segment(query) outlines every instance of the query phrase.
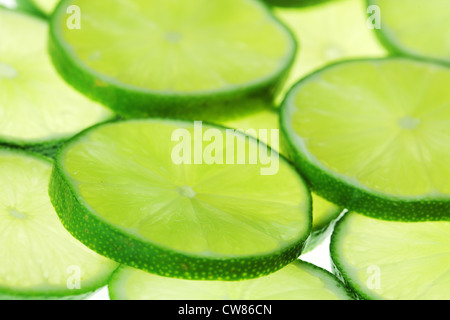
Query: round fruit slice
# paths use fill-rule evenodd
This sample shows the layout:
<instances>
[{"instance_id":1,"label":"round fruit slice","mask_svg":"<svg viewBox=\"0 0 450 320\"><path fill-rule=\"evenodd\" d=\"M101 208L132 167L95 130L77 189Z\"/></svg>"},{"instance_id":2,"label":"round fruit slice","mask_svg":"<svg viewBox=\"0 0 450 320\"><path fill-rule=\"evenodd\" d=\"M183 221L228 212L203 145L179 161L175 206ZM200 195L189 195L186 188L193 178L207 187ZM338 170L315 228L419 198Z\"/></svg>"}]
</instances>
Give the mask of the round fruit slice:
<instances>
[{"instance_id":1,"label":"round fruit slice","mask_svg":"<svg viewBox=\"0 0 450 320\"><path fill-rule=\"evenodd\" d=\"M66 0L61 2L52 16L50 49L56 66L62 75L77 88L109 106L122 115L143 116L153 115L202 119L224 117L236 112L241 112L255 101L271 100L278 85L291 65L296 51L296 43L290 33L271 13L267 7L257 0L224 0L210 1L196 0L184 1L135 0L127 1L113 0L106 2L86 0Z\"/></svg>"},{"instance_id":2,"label":"round fruit slice","mask_svg":"<svg viewBox=\"0 0 450 320\"><path fill-rule=\"evenodd\" d=\"M295 85L284 102L281 113L282 131L287 140L295 162L315 192L327 199L350 210L394 220L403 219L411 220L450 219L450 148L450 99L447 88L450 84L450 69L442 65L406 58L347 61L329 66L309 76Z\"/></svg>"},{"instance_id":3,"label":"round fruit slice","mask_svg":"<svg viewBox=\"0 0 450 320\"><path fill-rule=\"evenodd\" d=\"M448 300L450 296L449 284L450 280L449 268L450 264L450 221L414 222L401 222L380 220L355 213L348 213L337 224L331 240L331 255L335 271L348 285L355 292L363 298L378 300L384 299L393 300Z\"/></svg>"},{"instance_id":4,"label":"round fruit slice","mask_svg":"<svg viewBox=\"0 0 450 320\"><path fill-rule=\"evenodd\" d=\"M185 121L149 119L111 123L88 130L74 139L58 152L57 161L50 188L51 199L65 226L74 236L94 250L119 262L160 275L192 279L232 280L257 277L275 271L298 257L311 230L311 203L309 191L295 169L275 152L256 140L230 129Z\"/></svg>"},{"instance_id":5,"label":"round fruit slice","mask_svg":"<svg viewBox=\"0 0 450 320\"><path fill-rule=\"evenodd\" d=\"M47 41L48 25L42 19L0 8L0 36L1 40L0 53L0 143L18 146L29 147L47 145L53 145L60 141L71 137L80 131L97 123L108 120L114 116L110 110L89 100L67 85L59 76L53 67L47 52Z\"/></svg>"},{"instance_id":6,"label":"round fruit slice","mask_svg":"<svg viewBox=\"0 0 450 320\"><path fill-rule=\"evenodd\" d=\"M112 300L352 300L351 296L342 283L327 271L309 263L298 260L271 274L255 279L239 281L205 281L176 279L158 276L128 267L120 267L114 274L108 286L110 296Z\"/></svg>"},{"instance_id":7,"label":"round fruit slice","mask_svg":"<svg viewBox=\"0 0 450 320\"><path fill-rule=\"evenodd\" d=\"M38 9L43 13L48 16L52 14L52 13L56 7L60 0L31 0L31 1L36 8Z\"/></svg>"},{"instance_id":8,"label":"round fruit slice","mask_svg":"<svg viewBox=\"0 0 450 320\"><path fill-rule=\"evenodd\" d=\"M448 18L448 12L450 12L450 2L446 0L431 0L427 1L415 0L400 0L396 1L386 0L368 0L368 5L377 7L380 14L380 28L375 30L382 43L394 52L426 58L436 59L450 64L450 21Z\"/></svg>"},{"instance_id":9,"label":"round fruit slice","mask_svg":"<svg viewBox=\"0 0 450 320\"><path fill-rule=\"evenodd\" d=\"M52 170L52 162L42 157L22 151L0 148L0 255L1 259L0 268L0 299L53 299L84 298L99 288L105 286L113 271L117 268L117 264L93 252L71 236L62 225L52 206L48 194L48 186Z\"/></svg>"},{"instance_id":10,"label":"round fruit slice","mask_svg":"<svg viewBox=\"0 0 450 320\"><path fill-rule=\"evenodd\" d=\"M267 144L274 150L283 155L287 154L283 149L283 144L280 144L279 123L279 114L276 109L268 108L257 112L234 119L226 121L222 124L227 127L234 128L254 137ZM313 193L312 192L313 216L312 231L304 251L310 251L318 246L331 233L334 223L344 209L332 203Z\"/></svg>"},{"instance_id":11,"label":"round fruit slice","mask_svg":"<svg viewBox=\"0 0 450 320\"><path fill-rule=\"evenodd\" d=\"M288 90L300 79L311 72L330 63L346 59L383 57L387 55L386 49L380 44L375 35L367 26L367 7L362 0L340 0L338 1L331 1L314 6L303 8L274 8L274 13L276 17L291 29L297 41L301 46L301 50L298 50L295 61L287 80L277 98L277 104L281 103Z\"/></svg>"}]
</instances>

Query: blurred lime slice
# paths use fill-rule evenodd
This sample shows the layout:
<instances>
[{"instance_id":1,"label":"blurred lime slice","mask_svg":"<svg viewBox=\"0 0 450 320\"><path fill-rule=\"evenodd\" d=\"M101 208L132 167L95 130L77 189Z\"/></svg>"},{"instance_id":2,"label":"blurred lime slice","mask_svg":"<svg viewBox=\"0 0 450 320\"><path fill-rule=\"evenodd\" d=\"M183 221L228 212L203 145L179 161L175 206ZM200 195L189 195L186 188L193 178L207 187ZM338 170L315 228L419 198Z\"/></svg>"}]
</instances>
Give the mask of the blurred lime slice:
<instances>
[{"instance_id":1,"label":"blurred lime slice","mask_svg":"<svg viewBox=\"0 0 450 320\"><path fill-rule=\"evenodd\" d=\"M274 8L275 15L291 29L299 43L301 49L297 52L297 56L289 77L277 99L277 103L280 103L288 89L297 81L307 74L329 63L345 59L363 57L381 57L387 55L386 51L378 41L374 33L367 26L367 7L362 0L336 0L319 4L315 6L300 8Z\"/></svg>"}]
</instances>

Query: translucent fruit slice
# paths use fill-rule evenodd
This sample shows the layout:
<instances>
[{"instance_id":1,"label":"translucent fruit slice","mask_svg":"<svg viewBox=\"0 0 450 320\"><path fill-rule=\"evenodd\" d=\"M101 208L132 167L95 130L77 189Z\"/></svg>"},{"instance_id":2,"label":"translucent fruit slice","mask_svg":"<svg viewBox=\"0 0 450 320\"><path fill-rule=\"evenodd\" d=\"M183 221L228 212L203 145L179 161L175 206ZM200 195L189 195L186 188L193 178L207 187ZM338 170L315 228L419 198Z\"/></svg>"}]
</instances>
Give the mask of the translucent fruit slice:
<instances>
[{"instance_id":1,"label":"translucent fruit slice","mask_svg":"<svg viewBox=\"0 0 450 320\"><path fill-rule=\"evenodd\" d=\"M348 209L389 219L450 219L450 148L450 97L447 89L450 84L450 69L442 65L406 58L391 58L342 62L327 67L307 77L293 87L283 105L281 113L282 130L290 147L293 159L316 193L331 201Z\"/></svg>"},{"instance_id":2,"label":"translucent fruit slice","mask_svg":"<svg viewBox=\"0 0 450 320\"><path fill-rule=\"evenodd\" d=\"M277 109L267 108L254 113L226 121L222 124L227 127L233 128L252 136L269 145L274 150L284 156L288 156L283 149L283 145L280 141L279 122L279 114ZM304 252L313 250L316 247L331 233L333 225L344 209L326 200L312 192L313 216L312 231L305 248Z\"/></svg>"},{"instance_id":3,"label":"translucent fruit slice","mask_svg":"<svg viewBox=\"0 0 450 320\"><path fill-rule=\"evenodd\" d=\"M41 19L22 13L14 12L4 9L0 9L0 113L0 143L28 147L40 145L50 145L73 136L80 131L99 122L106 121L114 116L110 110L86 98L70 87L61 79L53 67L47 52L47 43L48 25Z\"/></svg>"},{"instance_id":4,"label":"translucent fruit slice","mask_svg":"<svg viewBox=\"0 0 450 320\"><path fill-rule=\"evenodd\" d=\"M400 0L396 1L384 0L368 0L369 5L378 7L380 23L380 28L376 29L376 33L384 44L394 52L417 56L425 58L437 59L450 64L450 21L448 14L450 11L450 2L446 0L431 0L427 1L415 0Z\"/></svg>"},{"instance_id":5,"label":"translucent fruit slice","mask_svg":"<svg viewBox=\"0 0 450 320\"><path fill-rule=\"evenodd\" d=\"M160 275L192 279L218 279L231 280L256 277L275 271L298 257L311 230L311 203L309 191L293 167L277 154L255 140L235 131L198 123L169 120L147 119L106 124L89 130L75 138L59 151L50 189L52 201L66 227L74 236L94 250L119 262Z\"/></svg>"},{"instance_id":6,"label":"translucent fruit slice","mask_svg":"<svg viewBox=\"0 0 450 320\"><path fill-rule=\"evenodd\" d=\"M450 221L414 222L400 222L380 220L355 213L348 213L338 223L332 236L331 245L331 254L336 272L348 285L355 292L362 298L378 300L386 299L393 300L448 300L450 296L450 232Z\"/></svg>"},{"instance_id":7,"label":"translucent fruit slice","mask_svg":"<svg viewBox=\"0 0 450 320\"><path fill-rule=\"evenodd\" d=\"M286 93L297 81L313 71L330 63L346 59L383 57L387 55L387 50L380 44L372 30L367 27L367 7L362 0L335 0L313 6L302 8L274 8L274 15L291 29L301 48L297 52L296 59L288 77L280 93L277 97L277 104L281 103Z\"/></svg>"},{"instance_id":8,"label":"translucent fruit slice","mask_svg":"<svg viewBox=\"0 0 450 320\"><path fill-rule=\"evenodd\" d=\"M21 151L14 151L0 147L0 299L53 299L84 298L106 284L113 271L117 268L117 264L97 254L86 247L70 235L62 225L52 206L48 194L48 186L52 169L52 163L45 158Z\"/></svg>"},{"instance_id":9,"label":"translucent fruit slice","mask_svg":"<svg viewBox=\"0 0 450 320\"><path fill-rule=\"evenodd\" d=\"M248 101L271 100L277 87L291 65L296 51L296 43L288 30L274 17L267 7L257 0L219 0L215 1L193 0L177 0L167 1L151 0L111 1L105 2L86 0L65 0L60 3L52 17L50 50L55 64L62 75L77 88L109 106L121 114L134 116L169 115L180 117L207 116L224 116L236 109L245 109ZM68 8L73 14L67 14Z\"/></svg>"},{"instance_id":10,"label":"translucent fruit slice","mask_svg":"<svg viewBox=\"0 0 450 320\"><path fill-rule=\"evenodd\" d=\"M309 263L298 260L269 275L255 279L239 281L200 281L176 279L158 276L128 267L121 267L114 274L108 286L110 296L112 300L352 300L351 296L342 283L327 271Z\"/></svg>"}]
</instances>

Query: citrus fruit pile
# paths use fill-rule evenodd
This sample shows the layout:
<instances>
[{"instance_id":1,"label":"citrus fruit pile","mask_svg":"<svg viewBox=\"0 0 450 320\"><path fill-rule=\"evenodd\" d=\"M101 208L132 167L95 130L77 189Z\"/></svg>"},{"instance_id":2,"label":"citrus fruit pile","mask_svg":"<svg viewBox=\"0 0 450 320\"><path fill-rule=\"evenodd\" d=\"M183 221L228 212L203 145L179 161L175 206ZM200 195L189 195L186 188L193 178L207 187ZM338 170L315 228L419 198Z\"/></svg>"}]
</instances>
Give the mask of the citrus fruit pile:
<instances>
[{"instance_id":1,"label":"citrus fruit pile","mask_svg":"<svg viewBox=\"0 0 450 320\"><path fill-rule=\"evenodd\" d=\"M87 0L21 0L0 10L0 299L91 299L99 289L107 288L111 300L350 300L354 299L443 300L450 299L450 83L449 2L445 0L338 0L318 1L296 0L164 0L95 1ZM331 259L329 271L303 258L329 241L325 259Z\"/></svg>"}]
</instances>

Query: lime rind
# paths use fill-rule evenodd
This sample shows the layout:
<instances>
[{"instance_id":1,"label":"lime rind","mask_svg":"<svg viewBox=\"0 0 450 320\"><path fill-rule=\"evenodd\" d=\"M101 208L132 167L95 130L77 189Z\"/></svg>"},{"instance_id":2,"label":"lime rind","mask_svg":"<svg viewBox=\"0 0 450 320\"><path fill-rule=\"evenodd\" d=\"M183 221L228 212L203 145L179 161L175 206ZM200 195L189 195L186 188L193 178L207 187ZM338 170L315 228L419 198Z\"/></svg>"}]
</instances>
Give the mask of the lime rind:
<instances>
[{"instance_id":1,"label":"lime rind","mask_svg":"<svg viewBox=\"0 0 450 320\"><path fill-rule=\"evenodd\" d=\"M60 241L66 241L72 251L69 253L79 255L84 258L90 259L91 264L96 260L95 256L103 260L102 265L93 266L93 268L99 268L88 271L80 280L80 286L73 289L69 288L68 281L63 283L58 283L56 274L54 278L51 273L44 275L48 272L43 265L39 265L40 261L39 259L34 263L35 270L25 270L21 276L21 280L14 280L18 283L22 282L26 284L6 285L14 281L11 274L2 277L0 287L0 299L5 300L82 300L88 298L107 284L113 272L118 266L117 264L104 258L92 253L83 246L82 251L78 242L70 236L62 226L56 226L51 224L56 222L59 223L56 216L51 221L45 218L52 232L58 232L65 235L59 238ZM25 161L29 164L30 168L24 169L24 172L32 170L32 174L36 174L36 177L31 176L27 176L27 179L32 179L31 185L37 184L43 173L42 170L44 168L50 172L53 162L50 158L35 152L1 146L0 149L0 155L5 161L2 165L8 165L8 161L13 161L3 157L17 157L16 161ZM16 200L16 206L34 208L41 208L46 200L51 207L49 199L39 199L39 203L35 202L25 205L25 199L21 199L20 202ZM21 253L17 251L27 235L25 231L21 231L23 238L15 243L18 247L8 254L16 255ZM14 175L14 171L8 171L6 178L2 186L6 189L10 187L8 184L8 176ZM31 276L28 280L26 272L30 272L43 273L39 276ZM47 282L36 281L35 277L42 277L52 279ZM23 228L16 223L22 223L18 220L14 225L11 221L10 228ZM13 198L20 199L21 195L11 192L9 196ZM71 262L63 261L64 255L58 257L63 264ZM34 239L36 245L40 245L40 239ZM20 261L18 257L16 261L10 261L10 263L17 263ZM17 190L17 186L12 186L11 190ZM16 219L27 219L20 216ZM94 274L92 270L97 270L98 273ZM34 212L29 212L26 214L34 214ZM19 264L16 268L22 268ZM30 257L25 257L32 259L36 257ZM79 269L83 273L86 271ZM8 263L7 259L3 262ZM47 260L47 257L41 260ZM36 247L33 243L32 247ZM36 282L40 282L39 286ZM65 245L61 242L60 245ZM34 188L37 186L30 186Z\"/></svg>"},{"instance_id":2,"label":"lime rind","mask_svg":"<svg viewBox=\"0 0 450 320\"><path fill-rule=\"evenodd\" d=\"M441 194L432 198L428 196L417 196L409 197L392 195L369 189L361 185L355 185L353 181L348 181L341 175L332 172L316 161L305 151L305 147L302 141L295 137L294 131L288 119L291 119L290 108L295 92L304 84L326 70L349 63L403 60L414 61L421 63L430 63L430 60L410 57L393 57L384 58L352 59L335 62L313 72L296 83L287 94L280 109L281 137L281 144L287 153L287 157L293 161L307 182L312 192L337 205L352 211L360 212L368 216L395 221L433 221L450 220L450 198ZM447 67L438 61L431 62L437 66Z\"/></svg>"},{"instance_id":3,"label":"lime rind","mask_svg":"<svg viewBox=\"0 0 450 320\"><path fill-rule=\"evenodd\" d=\"M304 205L309 206L309 212L306 216L306 227L301 227L307 231L296 240L268 253L251 255L226 255L221 257L203 256L175 250L156 243L152 243L139 236L131 234L96 214L74 188L69 181L62 163L65 150L88 133L108 124L100 124L84 131L69 141L58 151L50 185L50 198L64 226L72 235L94 251L113 260L131 267L164 276L185 279L225 280L230 281L254 278L274 272L294 260L301 254L310 233L312 221L311 206L311 196L309 192L305 193ZM123 120L109 122L109 124L123 123L136 121L141 122L147 120ZM164 121L182 121L180 120L160 119ZM281 155L279 161L286 161ZM258 141L254 138L247 136L251 140ZM220 128L217 124L211 127ZM301 175L297 176L302 181Z\"/></svg>"},{"instance_id":4,"label":"lime rind","mask_svg":"<svg viewBox=\"0 0 450 320\"><path fill-rule=\"evenodd\" d=\"M112 277L108 287L111 300L163 300L167 299L174 300L220 300L224 299L235 300L353 300L355 296L331 273L313 264L300 260L296 260L284 268L270 275L255 279L243 280L238 282L224 281L219 282L215 281L184 280L167 278L149 274L139 270L123 266L116 270Z\"/></svg>"},{"instance_id":5,"label":"lime rind","mask_svg":"<svg viewBox=\"0 0 450 320\"><path fill-rule=\"evenodd\" d=\"M337 222L340 216L344 211L342 208L329 202L322 198L313 193L312 195L313 201L313 227L305 248L302 253L303 254L313 251L315 249L325 241L329 237L333 230L336 222ZM328 202L326 205L329 209L325 209L314 211L314 203L318 202ZM320 217L321 221L315 223L314 217L318 218Z\"/></svg>"},{"instance_id":6,"label":"lime rind","mask_svg":"<svg viewBox=\"0 0 450 320\"><path fill-rule=\"evenodd\" d=\"M297 44L290 30L277 19L263 3L254 2L266 10L269 17L285 35L288 43L288 51L281 66L273 73L258 80L226 89L189 93L157 91L126 84L91 69L75 56L72 49L66 44L59 29L60 20L62 15L66 14L66 8L69 0L59 2L50 22L50 34L49 49L54 65L61 75L76 89L93 99L109 107L117 113L124 117L167 117L183 119L193 119L214 120L218 118L227 119L247 112L251 112L253 107L262 103L271 103L276 95L286 77L294 61L297 48Z\"/></svg>"}]
</instances>

